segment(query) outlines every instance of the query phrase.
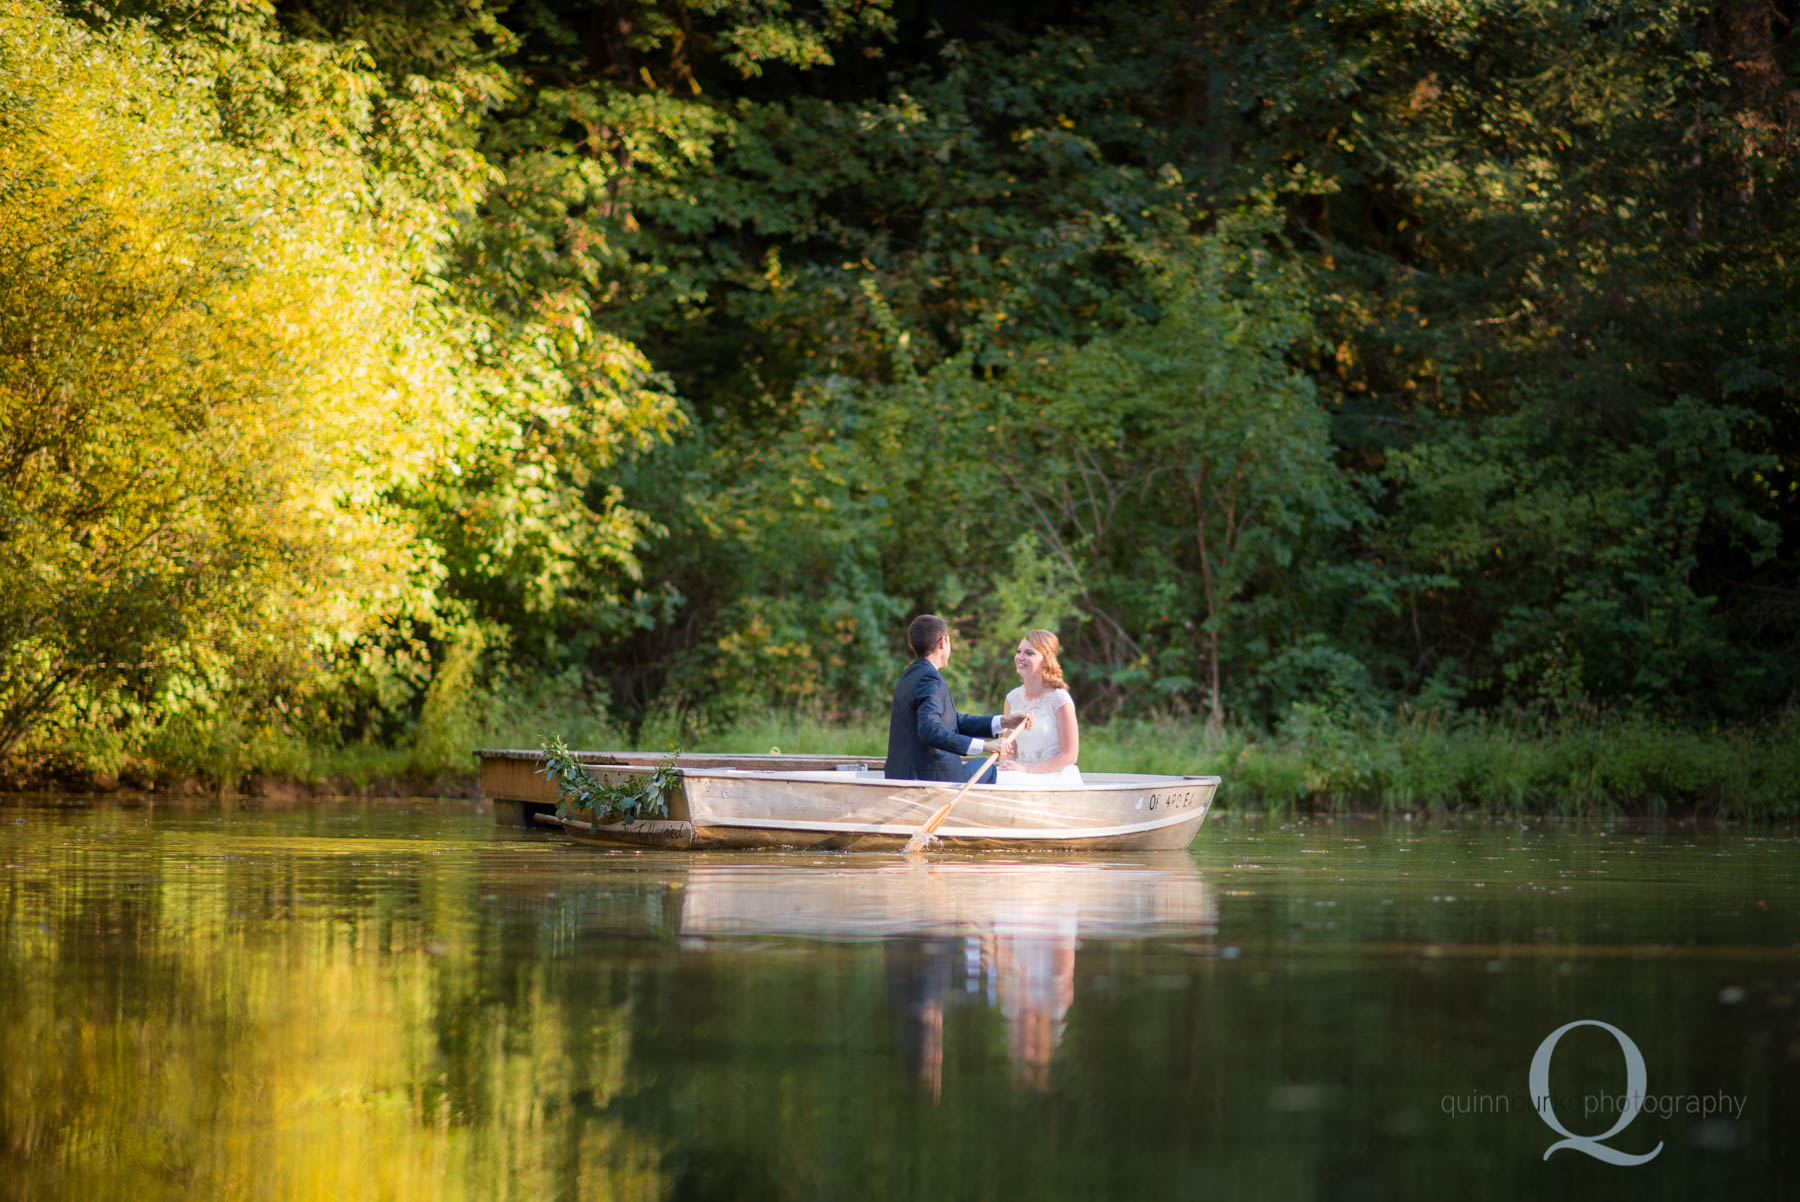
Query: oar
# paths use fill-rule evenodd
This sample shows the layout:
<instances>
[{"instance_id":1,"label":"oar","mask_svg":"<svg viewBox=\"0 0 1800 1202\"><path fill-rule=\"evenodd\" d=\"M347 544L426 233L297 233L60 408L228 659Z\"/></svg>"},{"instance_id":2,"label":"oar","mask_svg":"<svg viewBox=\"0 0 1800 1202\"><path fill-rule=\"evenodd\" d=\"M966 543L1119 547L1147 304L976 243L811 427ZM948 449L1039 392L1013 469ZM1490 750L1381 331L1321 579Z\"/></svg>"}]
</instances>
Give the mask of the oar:
<instances>
[{"instance_id":1,"label":"oar","mask_svg":"<svg viewBox=\"0 0 1800 1202\"><path fill-rule=\"evenodd\" d=\"M987 770L991 763L998 759L1000 752L996 750L988 755L976 771L947 803L934 813L918 831L910 837L903 849L903 854L910 856L922 852L930 842L933 835L956 803Z\"/></svg>"}]
</instances>

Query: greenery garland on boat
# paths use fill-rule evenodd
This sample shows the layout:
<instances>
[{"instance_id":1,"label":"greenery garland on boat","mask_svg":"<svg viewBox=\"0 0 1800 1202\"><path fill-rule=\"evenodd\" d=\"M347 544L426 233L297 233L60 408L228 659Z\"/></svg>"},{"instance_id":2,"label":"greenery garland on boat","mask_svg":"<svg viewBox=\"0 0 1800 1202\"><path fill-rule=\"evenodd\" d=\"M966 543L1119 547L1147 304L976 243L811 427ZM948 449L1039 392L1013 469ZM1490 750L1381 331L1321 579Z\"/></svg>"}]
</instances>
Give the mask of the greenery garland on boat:
<instances>
[{"instance_id":1,"label":"greenery garland on boat","mask_svg":"<svg viewBox=\"0 0 1800 1202\"><path fill-rule=\"evenodd\" d=\"M669 794L679 780L677 765L680 751L673 751L647 776L633 775L616 784L609 784L595 778L579 763L561 737L544 737L541 747L545 765L538 772L557 787L557 816L566 818L577 812L592 812L597 819L613 815L626 822L667 815Z\"/></svg>"}]
</instances>

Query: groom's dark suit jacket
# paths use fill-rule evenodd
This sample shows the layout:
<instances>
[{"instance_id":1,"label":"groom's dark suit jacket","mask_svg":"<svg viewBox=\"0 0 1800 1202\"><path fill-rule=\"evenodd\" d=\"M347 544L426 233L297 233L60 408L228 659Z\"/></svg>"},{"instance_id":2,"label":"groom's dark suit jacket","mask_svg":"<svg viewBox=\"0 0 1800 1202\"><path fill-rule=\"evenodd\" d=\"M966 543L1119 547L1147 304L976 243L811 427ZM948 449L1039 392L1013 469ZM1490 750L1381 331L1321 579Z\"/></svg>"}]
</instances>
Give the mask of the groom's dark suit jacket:
<instances>
[{"instance_id":1,"label":"groom's dark suit jacket","mask_svg":"<svg viewBox=\"0 0 1800 1202\"><path fill-rule=\"evenodd\" d=\"M961 756L967 753L972 737L992 737L992 716L957 715L948 686L936 668L924 657L913 661L904 671L897 685L892 707L885 776L894 779L919 779L958 782L965 780Z\"/></svg>"}]
</instances>

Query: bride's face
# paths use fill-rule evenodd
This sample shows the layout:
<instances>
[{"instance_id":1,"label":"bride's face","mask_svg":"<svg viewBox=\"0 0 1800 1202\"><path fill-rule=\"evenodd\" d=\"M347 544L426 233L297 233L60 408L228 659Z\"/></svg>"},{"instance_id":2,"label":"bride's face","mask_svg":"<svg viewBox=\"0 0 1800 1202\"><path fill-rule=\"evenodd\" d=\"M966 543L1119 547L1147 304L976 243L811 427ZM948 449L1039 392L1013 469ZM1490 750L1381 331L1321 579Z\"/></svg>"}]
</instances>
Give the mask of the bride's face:
<instances>
[{"instance_id":1,"label":"bride's face","mask_svg":"<svg viewBox=\"0 0 1800 1202\"><path fill-rule=\"evenodd\" d=\"M1041 674L1043 663L1042 654L1026 640L1022 640L1015 654L1015 665L1021 679L1030 680Z\"/></svg>"}]
</instances>

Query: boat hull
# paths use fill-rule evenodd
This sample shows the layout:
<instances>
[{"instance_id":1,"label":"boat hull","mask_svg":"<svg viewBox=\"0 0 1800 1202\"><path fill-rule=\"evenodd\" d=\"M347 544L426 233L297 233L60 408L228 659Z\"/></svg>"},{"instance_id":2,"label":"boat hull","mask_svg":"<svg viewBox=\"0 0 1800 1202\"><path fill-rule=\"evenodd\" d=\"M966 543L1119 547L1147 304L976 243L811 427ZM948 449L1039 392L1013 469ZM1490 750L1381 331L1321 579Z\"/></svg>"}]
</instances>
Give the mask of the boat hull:
<instances>
[{"instance_id":1,"label":"boat hull","mask_svg":"<svg viewBox=\"0 0 1800 1202\"><path fill-rule=\"evenodd\" d=\"M497 807L517 806L530 821L558 827L577 840L609 845L701 850L767 848L898 851L957 790L939 782L886 780L865 758L832 759L823 771L813 756L805 767L765 767L765 757L710 757L710 763L679 762L679 779L665 818L629 823L595 821L593 815L556 816L554 789L538 773L531 753L483 753L483 789ZM971 786L936 833L936 846L949 850L1148 851L1186 848L1196 837L1219 786L1219 777L1089 774L1080 787ZM651 772L656 757L600 759L582 759L597 777L619 779Z\"/></svg>"}]
</instances>

